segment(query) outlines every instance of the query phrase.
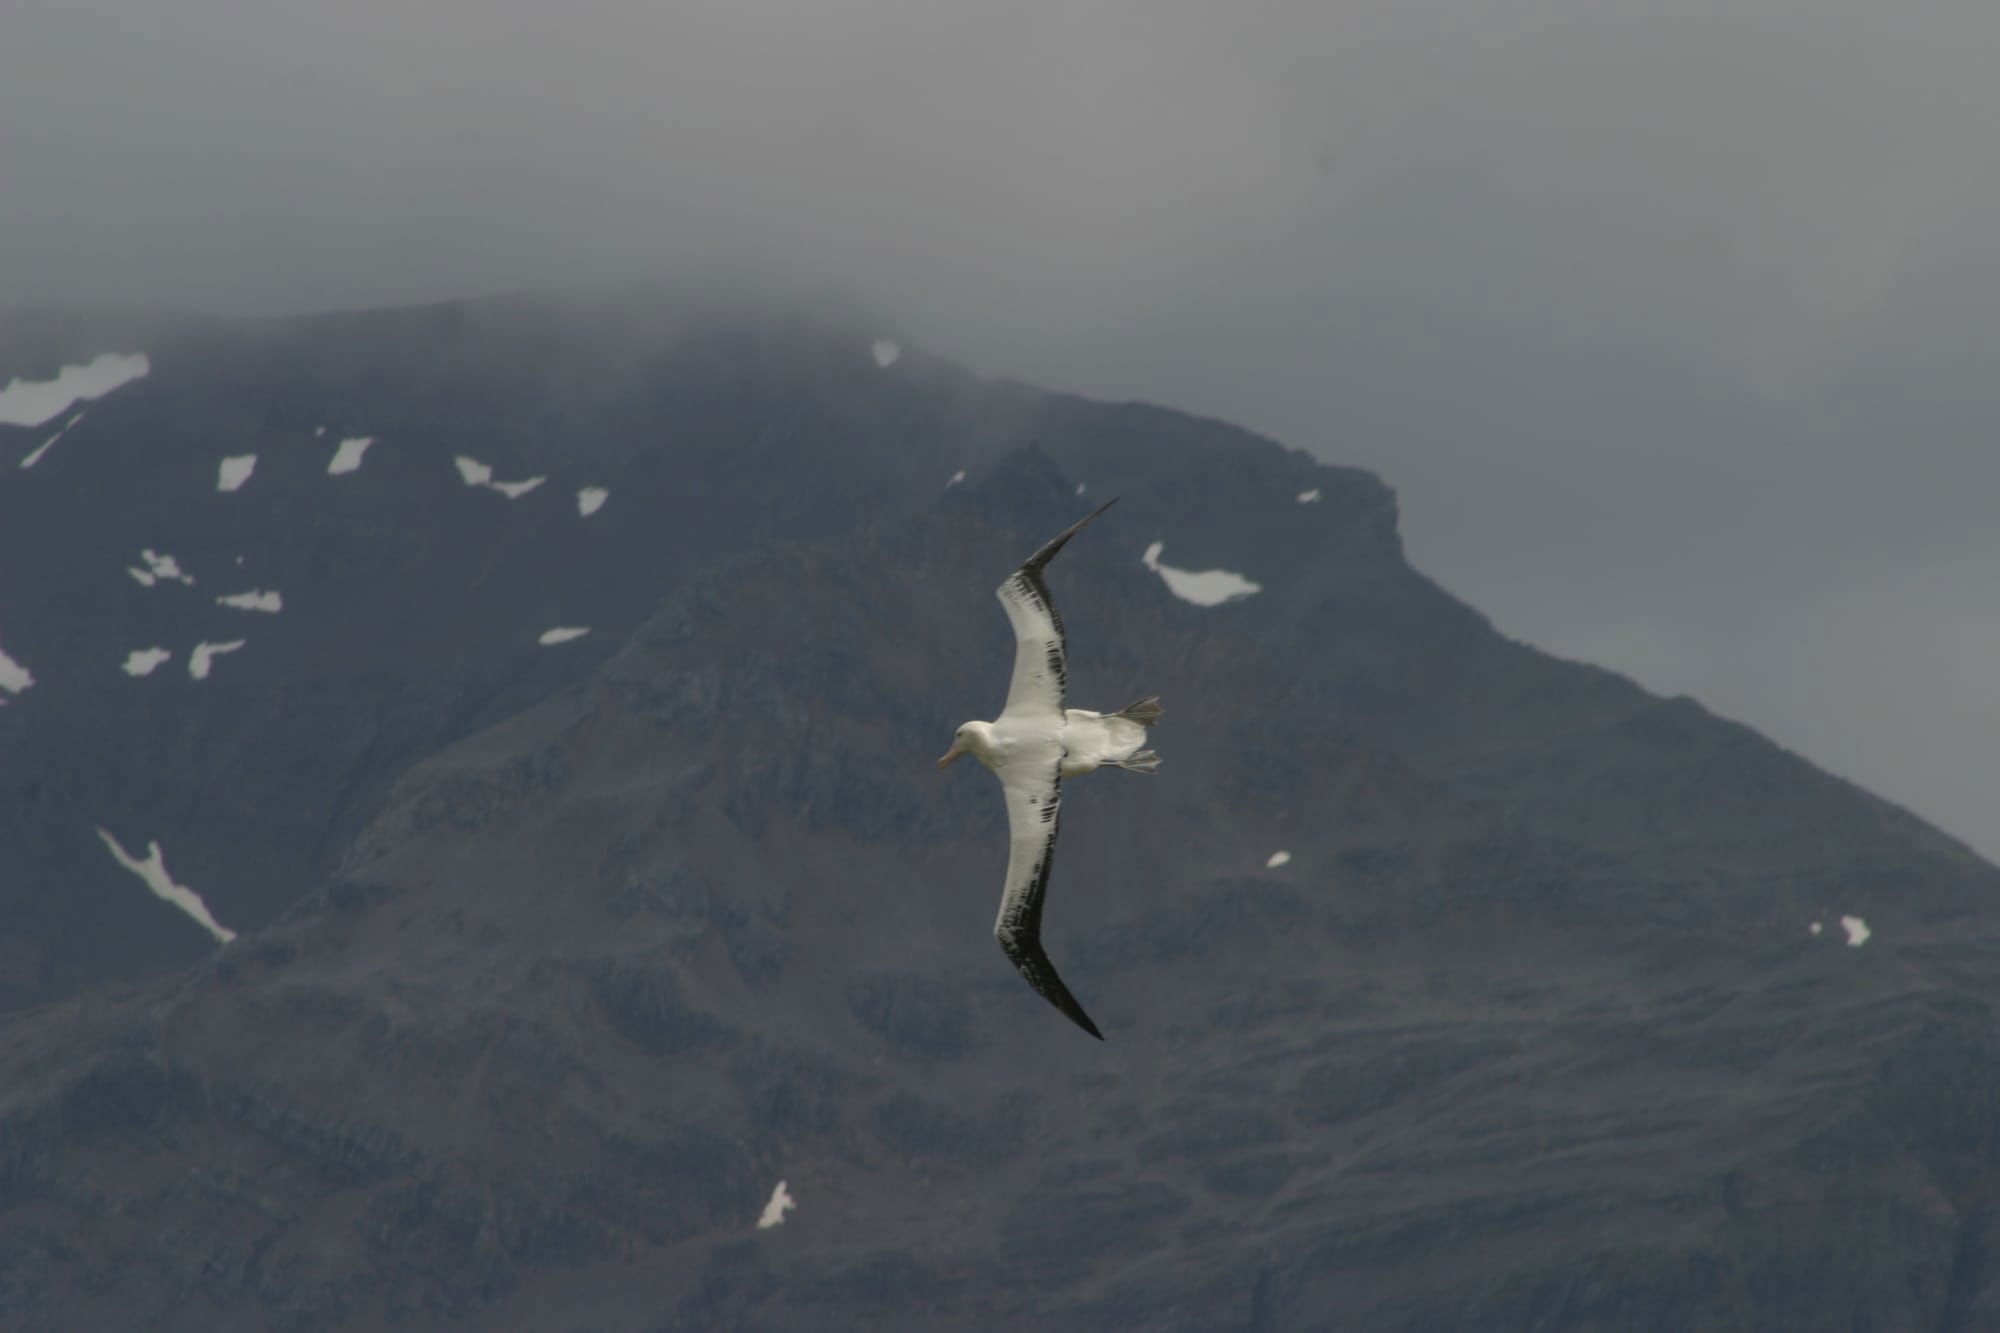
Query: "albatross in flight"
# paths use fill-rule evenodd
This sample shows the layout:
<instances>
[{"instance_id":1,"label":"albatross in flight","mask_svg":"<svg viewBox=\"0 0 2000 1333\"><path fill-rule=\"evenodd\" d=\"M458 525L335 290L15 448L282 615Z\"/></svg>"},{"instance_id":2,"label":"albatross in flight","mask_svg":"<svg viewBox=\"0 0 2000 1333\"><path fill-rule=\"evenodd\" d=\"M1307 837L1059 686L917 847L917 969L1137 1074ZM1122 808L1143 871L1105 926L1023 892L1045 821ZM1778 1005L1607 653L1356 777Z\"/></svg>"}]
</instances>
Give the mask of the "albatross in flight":
<instances>
[{"instance_id":1,"label":"albatross in flight","mask_svg":"<svg viewBox=\"0 0 2000 1333\"><path fill-rule=\"evenodd\" d=\"M995 722L971 721L958 727L951 747L937 763L942 770L962 754L972 754L999 778L1008 807L1011 851L995 931L999 945L1032 987L1083 1029L1102 1041L1102 1034L1060 979L1040 941L1041 916L1058 833L1061 781L1109 765L1140 773L1154 773L1161 760L1145 745L1147 730L1163 712L1156 696L1140 699L1113 715L1066 708L1065 634L1042 574L1047 565L1074 535L1116 503L1110 500L1043 546L996 589L1016 637L1015 663L1005 706Z\"/></svg>"}]
</instances>

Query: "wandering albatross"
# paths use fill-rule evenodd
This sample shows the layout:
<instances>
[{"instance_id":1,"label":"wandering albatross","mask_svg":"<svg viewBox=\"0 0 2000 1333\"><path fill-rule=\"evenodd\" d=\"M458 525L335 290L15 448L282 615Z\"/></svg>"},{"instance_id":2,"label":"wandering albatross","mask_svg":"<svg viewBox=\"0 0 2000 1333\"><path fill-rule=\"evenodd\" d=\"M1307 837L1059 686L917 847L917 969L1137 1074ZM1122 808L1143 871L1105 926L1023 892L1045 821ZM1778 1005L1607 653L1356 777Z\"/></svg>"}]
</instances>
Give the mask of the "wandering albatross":
<instances>
[{"instance_id":1,"label":"wandering albatross","mask_svg":"<svg viewBox=\"0 0 2000 1333\"><path fill-rule=\"evenodd\" d=\"M1063 627L1043 577L1043 570L1073 536L1115 503L1115 497L1044 545L996 589L1016 637L1015 663L1005 706L995 722L973 721L962 724L938 766L942 769L969 752L997 776L1003 788L1009 817L1010 855L994 933L1001 948L1035 990L1093 1037L1103 1036L1058 975L1039 939L1042 911L1058 833L1061 782L1107 765L1142 773L1154 773L1161 759L1145 746L1147 730L1163 713L1157 697L1142 698L1113 715L1066 708L1066 645Z\"/></svg>"}]
</instances>

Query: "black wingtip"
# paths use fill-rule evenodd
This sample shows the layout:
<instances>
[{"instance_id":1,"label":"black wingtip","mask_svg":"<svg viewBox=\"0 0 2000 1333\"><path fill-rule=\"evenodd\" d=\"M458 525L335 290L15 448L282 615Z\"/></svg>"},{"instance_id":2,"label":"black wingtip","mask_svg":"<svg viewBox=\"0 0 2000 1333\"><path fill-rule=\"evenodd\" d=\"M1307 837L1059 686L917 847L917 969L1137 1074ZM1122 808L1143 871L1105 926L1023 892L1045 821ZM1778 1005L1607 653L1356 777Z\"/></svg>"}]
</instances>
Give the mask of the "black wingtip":
<instances>
[{"instance_id":1,"label":"black wingtip","mask_svg":"<svg viewBox=\"0 0 2000 1333\"><path fill-rule=\"evenodd\" d=\"M1047 564L1066 544L1073 537L1118 502L1119 497L1114 496L1048 542L1024 562L1022 570L1037 571Z\"/></svg>"},{"instance_id":2,"label":"black wingtip","mask_svg":"<svg viewBox=\"0 0 2000 1333\"><path fill-rule=\"evenodd\" d=\"M1037 939L1022 939L1018 934L996 933L1002 950L1032 988L1073 1022L1096 1039L1104 1041L1103 1035L1062 981Z\"/></svg>"},{"instance_id":3,"label":"black wingtip","mask_svg":"<svg viewBox=\"0 0 2000 1333\"><path fill-rule=\"evenodd\" d=\"M1044 992L1045 996L1074 1023L1100 1042L1105 1040L1101 1032L1083 1009L1065 990L1062 995L1067 1004Z\"/></svg>"}]
</instances>

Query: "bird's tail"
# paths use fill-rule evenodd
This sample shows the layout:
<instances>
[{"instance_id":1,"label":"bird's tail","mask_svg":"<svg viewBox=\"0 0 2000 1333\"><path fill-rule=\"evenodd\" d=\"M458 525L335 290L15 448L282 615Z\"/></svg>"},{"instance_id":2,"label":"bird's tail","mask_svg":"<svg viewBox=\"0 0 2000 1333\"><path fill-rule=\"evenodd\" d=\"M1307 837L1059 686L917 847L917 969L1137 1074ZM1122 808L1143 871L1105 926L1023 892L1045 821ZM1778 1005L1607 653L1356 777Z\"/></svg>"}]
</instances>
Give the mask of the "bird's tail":
<instances>
[{"instance_id":1,"label":"bird's tail","mask_svg":"<svg viewBox=\"0 0 2000 1333\"><path fill-rule=\"evenodd\" d=\"M1135 701L1111 716L1126 719L1147 727L1152 726L1164 712L1158 696L1148 696Z\"/></svg>"}]
</instances>

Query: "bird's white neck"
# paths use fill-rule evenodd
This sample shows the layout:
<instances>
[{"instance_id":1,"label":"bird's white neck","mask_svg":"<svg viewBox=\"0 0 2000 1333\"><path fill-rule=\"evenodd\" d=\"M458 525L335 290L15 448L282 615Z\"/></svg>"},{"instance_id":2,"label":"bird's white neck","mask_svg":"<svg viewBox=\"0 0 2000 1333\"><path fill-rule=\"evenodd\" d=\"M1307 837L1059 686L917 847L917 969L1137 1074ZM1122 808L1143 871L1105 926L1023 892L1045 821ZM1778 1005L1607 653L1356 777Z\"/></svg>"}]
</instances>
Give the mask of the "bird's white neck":
<instances>
[{"instance_id":1,"label":"bird's white neck","mask_svg":"<svg viewBox=\"0 0 2000 1333\"><path fill-rule=\"evenodd\" d=\"M995 739L993 724L986 722L972 722L965 725L965 748L986 767L993 770L999 758L999 747Z\"/></svg>"}]
</instances>

